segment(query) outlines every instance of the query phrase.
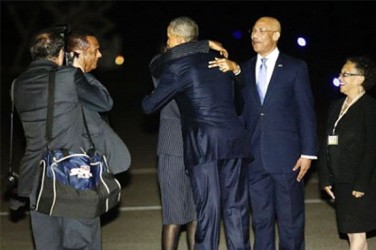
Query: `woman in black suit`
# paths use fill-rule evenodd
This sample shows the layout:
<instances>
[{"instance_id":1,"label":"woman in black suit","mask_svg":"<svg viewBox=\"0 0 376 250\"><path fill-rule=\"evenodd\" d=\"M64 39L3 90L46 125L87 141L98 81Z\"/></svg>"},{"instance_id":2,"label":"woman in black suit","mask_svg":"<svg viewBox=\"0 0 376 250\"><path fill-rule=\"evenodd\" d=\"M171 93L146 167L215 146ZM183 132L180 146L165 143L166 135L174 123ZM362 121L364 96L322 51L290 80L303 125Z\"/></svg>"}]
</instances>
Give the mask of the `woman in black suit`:
<instances>
[{"instance_id":1,"label":"woman in black suit","mask_svg":"<svg viewBox=\"0 0 376 250\"><path fill-rule=\"evenodd\" d=\"M318 162L321 188L335 201L337 223L339 231L348 235L351 250L368 250L366 233L376 229L376 111L376 100L365 92L370 89L376 84L376 64L366 57L355 57L347 59L339 75L340 85L340 91L346 96L334 102L329 110L325 140L322 145Z\"/></svg>"}]
</instances>

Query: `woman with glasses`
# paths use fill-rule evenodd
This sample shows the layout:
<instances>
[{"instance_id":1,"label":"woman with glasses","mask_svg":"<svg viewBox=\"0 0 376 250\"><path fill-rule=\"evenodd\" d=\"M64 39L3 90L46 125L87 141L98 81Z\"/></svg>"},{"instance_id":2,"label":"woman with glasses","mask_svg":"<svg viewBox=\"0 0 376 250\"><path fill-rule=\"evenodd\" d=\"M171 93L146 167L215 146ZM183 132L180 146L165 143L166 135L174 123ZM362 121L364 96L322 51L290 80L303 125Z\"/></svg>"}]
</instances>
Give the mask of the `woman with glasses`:
<instances>
[{"instance_id":1,"label":"woman with glasses","mask_svg":"<svg viewBox=\"0 0 376 250\"><path fill-rule=\"evenodd\" d=\"M368 250L366 233L376 229L376 103L376 99L365 93L376 84L376 64L366 57L353 57L347 59L339 75L340 91L345 96L339 100L333 102L329 110L326 129L326 135L321 148L318 163L320 179L320 186L334 201L335 205L338 229L340 233L347 234L351 250Z\"/></svg>"}]
</instances>

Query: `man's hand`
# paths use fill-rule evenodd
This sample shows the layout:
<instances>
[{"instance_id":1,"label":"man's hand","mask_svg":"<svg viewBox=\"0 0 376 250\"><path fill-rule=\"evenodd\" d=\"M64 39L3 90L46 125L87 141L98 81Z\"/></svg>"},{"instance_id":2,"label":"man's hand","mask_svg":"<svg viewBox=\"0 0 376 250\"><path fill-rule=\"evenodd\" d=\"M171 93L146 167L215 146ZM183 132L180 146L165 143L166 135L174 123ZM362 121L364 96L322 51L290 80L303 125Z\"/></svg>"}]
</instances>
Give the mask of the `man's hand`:
<instances>
[{"instance_id":1,"label":"man's hand","mask_svg":"<svg viewBox=\"0 0 376 250\"><path fill-rule=\"evenodd\" d=\"M325 187L324 188L324 189L329 196L334 200L335 198L335 196L332 190L332 186L327 186Z\"/></svg>"},{"instance_id":2,"label":"man's hand","mask_svg":"<svg viewBox=\"0 0 376 250\"><path fill-rule=\"evenodd\" d=\"M216 41L209 40L209 47L214 50L219 51L220 54L226 58L228 58L228 53L226 49L224 48L223 48L222 44Z\"/></svg>"},{"instance_id":3,"label":"man's hand","mask_svg":"<svg viewBox=\"0 0 376 250\"><path fill-rule=\"evenodd\" d=\"M353 190L352 193L352 195L356 198L360 198L364 196L366 194L363 192L361 192Z\"/></svg>"},{"instance_id":4,"label":"man's hand","mask_svg":"<svg viewBox=\"0 0 376 250\"><path fill-rule=\"evenodd\" d=\"M211 61L209 61L209 66L207 67L211 68L218 67L220 71L224 72L231 71L235 74L237 74L240 72L240 68L238 64L237 63L226 58L215 58L215 60Z\"/></svg>"},{"instance_id":5,"label":"man's hand","mask_svg":"<svg viewBox=\"0 0 376 250\"><path fill-rule=\"evenodd\" d=\"M300 157L297 162L293 169L293 171L298 171L296 170L300 169L299 173L297 177L297 181L300 182L303 178L309 169L311 165L311 159Z\"/></svg>"}]
</instances>

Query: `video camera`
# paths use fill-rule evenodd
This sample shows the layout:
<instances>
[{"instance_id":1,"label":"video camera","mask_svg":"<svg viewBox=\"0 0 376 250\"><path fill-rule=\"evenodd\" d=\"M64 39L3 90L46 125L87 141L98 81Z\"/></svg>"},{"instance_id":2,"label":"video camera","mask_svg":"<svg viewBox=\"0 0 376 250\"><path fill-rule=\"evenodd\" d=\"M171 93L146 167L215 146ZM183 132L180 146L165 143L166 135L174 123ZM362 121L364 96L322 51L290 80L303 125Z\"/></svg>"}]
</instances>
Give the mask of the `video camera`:
<instances>
[{"instance_id":1,"label":"video camera","mask_svg":"<svg viewBox=\"0 0 376 250\"><path fill-rule=\"evenodd\" d=\"M61 36L63 37L64 41L64 62L63 64L67 65L70 63L70 59L69 54L67 51L67 38L68 36L71 32L71 28L69 24L60 24L58 25L57 25L52 29L56 32Z\"/></svg>"}]
</instances>

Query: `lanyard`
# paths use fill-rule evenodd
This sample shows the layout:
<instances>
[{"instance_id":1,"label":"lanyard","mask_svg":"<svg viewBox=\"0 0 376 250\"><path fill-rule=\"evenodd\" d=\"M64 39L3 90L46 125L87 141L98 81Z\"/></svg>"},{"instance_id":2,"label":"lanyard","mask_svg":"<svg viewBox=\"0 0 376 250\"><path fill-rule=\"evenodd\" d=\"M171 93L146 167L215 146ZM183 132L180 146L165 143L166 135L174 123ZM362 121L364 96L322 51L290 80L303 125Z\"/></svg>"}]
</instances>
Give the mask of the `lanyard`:
<instances>
[{"instance_id":1,"label":"lanyard","mask_svg":"<svg viewBox=\"0 0 376 250\"><path fill-rule=\"evenodd\" d=\"M347 97L342 105L340 113L337 119L334 124L334 126L332 132L333 136L335 134L335 130L338 124L338 123L341 119L347 112L352 105L362 97L365 93L365 91L363 91L355 97L351 102L352 103L347 104L346 99L347 101Z\"/></svg>"}]
</instances>

